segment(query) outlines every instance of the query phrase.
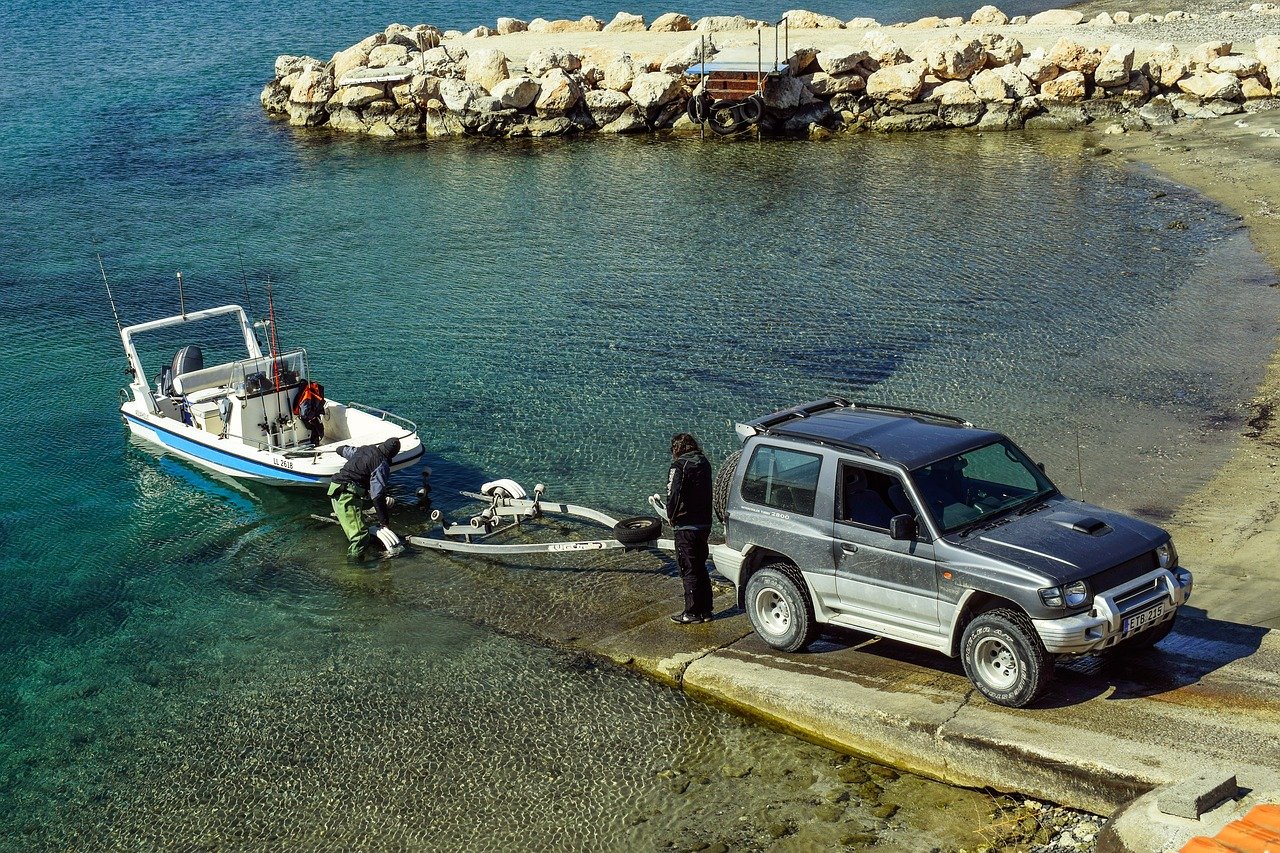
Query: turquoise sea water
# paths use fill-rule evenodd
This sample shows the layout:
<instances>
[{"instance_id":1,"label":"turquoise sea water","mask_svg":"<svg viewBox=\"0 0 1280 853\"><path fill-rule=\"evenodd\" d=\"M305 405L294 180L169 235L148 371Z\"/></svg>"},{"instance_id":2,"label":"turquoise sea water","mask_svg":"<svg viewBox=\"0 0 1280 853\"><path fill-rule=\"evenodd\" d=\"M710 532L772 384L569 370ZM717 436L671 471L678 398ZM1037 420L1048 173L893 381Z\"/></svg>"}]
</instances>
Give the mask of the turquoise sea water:
<instances>
[{"instance_id":1,"label":"turquoise sea water","mask_svg":"<svg viewBox=\"0 0 1280 853\"><path fill-rule=\"evenodd\" d=\"M1276 333L1274 280L1230 217L1184 191L1089 155L1077 138L962 135L737 146L643 139L502 143L386 144L295 132L265 119L255 99L277 52L328 54L393 21L467 27L502 14L611 17L615 9L574 2L549 8L212 3L169 7L11 4L0 73L0 342L3 491L0 522L0 845L10 849L199 846L517 847L658 844L678 833L713 833L733 792L702 785L674 804L656 773L671 763L712 768L746 754L763 765L816 760L790 740L755 730L644 682L477 627L475 620L513 632L539 618L570 625L624 583L678 588L668 566L638 558L573 572L419 558L372 571L343 564L337 532L307 524L315 498L237 489L131 443L114 410L124 364L92 257L97 239L126 323L175 312L174 271L183 269L192 306L242 300L241 259L259 312L265 275L274 279L283 345L304 345L330 393L396 410L422 423L439 500L498 474L547 483L551 494L630 514L662 483L668 434L691 427L718 458L731 447L726 421L832 391L960 412L1013 433L1073 492L1159 516L1221 460ZM817 10L890 19L970 10L917 3L888 10L847 3ZM773 16L784 10L745 4L681 10ZM775 780L734 786L764 799L787 788Z\"/></svg>"}]
</instances>

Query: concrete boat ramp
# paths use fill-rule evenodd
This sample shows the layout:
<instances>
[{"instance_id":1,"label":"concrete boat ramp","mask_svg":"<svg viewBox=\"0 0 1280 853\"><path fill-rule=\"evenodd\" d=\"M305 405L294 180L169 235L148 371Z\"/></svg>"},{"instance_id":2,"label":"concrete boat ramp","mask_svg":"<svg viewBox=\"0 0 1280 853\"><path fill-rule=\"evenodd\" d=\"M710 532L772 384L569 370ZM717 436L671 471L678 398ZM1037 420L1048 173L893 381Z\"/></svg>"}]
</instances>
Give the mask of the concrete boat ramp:
<instances>
[{"instance_id":1,"label":"concrete boat ramp","mask_svg":"<svg viewBox=\"0 0 1280 853\"><path fill-rule=\"evenodd\" d=\"M723 606L716 622L694 627L677 627L664 616L591 643L595 651L710 702L831 747L949 783L1013 791L1106 815L1156 786L1185 780L1212 769L1235 775L1246 789L1280 791L1280 641L1265 629L1214 620L1192 607L1181 616L1177 631L1155 649L1124 661L1088 658L1060 666L1054 688L1031 710L998 707L977 696L956 661L908 646L855 633L827 634L805 654L779 654L755 637L744 615L726 615ZM731 595L717 603L732 607Z\"/></svg>"}]
</instances>

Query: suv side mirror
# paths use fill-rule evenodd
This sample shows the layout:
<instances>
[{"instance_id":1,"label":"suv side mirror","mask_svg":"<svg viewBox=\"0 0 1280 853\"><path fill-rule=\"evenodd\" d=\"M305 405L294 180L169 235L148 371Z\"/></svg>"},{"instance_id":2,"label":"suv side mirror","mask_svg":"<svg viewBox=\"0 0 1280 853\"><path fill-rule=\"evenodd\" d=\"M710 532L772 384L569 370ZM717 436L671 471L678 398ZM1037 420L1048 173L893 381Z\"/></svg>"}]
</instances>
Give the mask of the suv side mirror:
<instances>
[{"instance_id":1,"label":"suv side mirror","mask_svg":"<svg viewBox=\"0 0 1280 853\"><path fill-rule=\"evenodd\" d=\"M889 529L891 540L909 541L916 538L918 530L917 521L912 515L906 514L894 515L890 520Z\"/></svg>"},{"instance_id":2,"label":"suv side mirror","mask_svg":"<svg viewBox=\"0 0 1280 853\"><path fill-rule=\"evenodd\" d=\"M1046 473L1046 468L1044 462L1036 462L1036 466L1042 473Z\"/></svg>"}]
</instances>

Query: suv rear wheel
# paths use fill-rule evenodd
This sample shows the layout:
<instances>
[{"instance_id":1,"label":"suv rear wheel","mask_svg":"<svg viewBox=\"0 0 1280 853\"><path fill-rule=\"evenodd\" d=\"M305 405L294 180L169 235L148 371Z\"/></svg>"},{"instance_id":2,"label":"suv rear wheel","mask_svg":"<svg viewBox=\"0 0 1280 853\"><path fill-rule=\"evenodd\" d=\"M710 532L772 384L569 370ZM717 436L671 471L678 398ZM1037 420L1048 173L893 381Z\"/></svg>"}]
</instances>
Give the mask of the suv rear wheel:
<instances>
[{"instance_id":1,"label":"suv rear wheel","mask_svg":"<svg viewBox=\"0 0 1280 853\"><path fill-rule=\"evenodd\" d=\"M972 619L965 628L962 638L961 655L965 672L980 693L995 704L1011 707L1024 707L1040 696L1052 678L1054 663L1029 621L1021 612L1003 608L983 612Z\"/></svg>"},{"instance_id":2,"label":"suv rear wheel","mask_svg":"<svg viewBox=\"0 0 1280 853\"><path fill-rule=\"evenodd\" d=\"M795 567L787 563L775 562L766 565L752 575L746 589L745 604L749 620L755 630L768 645L781 651L792 652L803 650L817 638L820 631L807 590Z\"/></svg>"}]
</instances>

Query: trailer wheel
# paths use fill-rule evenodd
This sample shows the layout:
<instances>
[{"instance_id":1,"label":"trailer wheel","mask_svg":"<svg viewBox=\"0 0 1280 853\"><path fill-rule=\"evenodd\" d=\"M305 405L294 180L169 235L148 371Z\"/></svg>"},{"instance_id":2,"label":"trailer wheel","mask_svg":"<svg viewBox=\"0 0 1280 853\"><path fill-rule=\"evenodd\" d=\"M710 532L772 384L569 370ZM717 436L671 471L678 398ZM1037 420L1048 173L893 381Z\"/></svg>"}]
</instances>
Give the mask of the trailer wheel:
<instances>
[{"instance_id":1,"label":"trailer wheel","mask_svg":"<svg viewBox=\"0 0 1280 853\"><path fill-rule=\"evenodd\" d=\"M612 532L615 539L624 545L637 545L647 543L659 538L662 530L662 520L656 517L646 516L621 519L614 527Z\"/></svg>"},{"instance_id":2,"label":"trailer wheel","mask_svg":"<svg viewBox=\"0 0 1280 853\"><path fill-rule=\"evenodd\" d=\"M732 484L733 476L742 454L742 450L736 450L725 458L716 474L713 484L713 507L716 517L722 524L726 522L728 497Z\"/></svg>"}]
</instances>

